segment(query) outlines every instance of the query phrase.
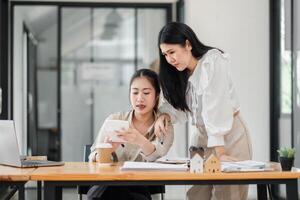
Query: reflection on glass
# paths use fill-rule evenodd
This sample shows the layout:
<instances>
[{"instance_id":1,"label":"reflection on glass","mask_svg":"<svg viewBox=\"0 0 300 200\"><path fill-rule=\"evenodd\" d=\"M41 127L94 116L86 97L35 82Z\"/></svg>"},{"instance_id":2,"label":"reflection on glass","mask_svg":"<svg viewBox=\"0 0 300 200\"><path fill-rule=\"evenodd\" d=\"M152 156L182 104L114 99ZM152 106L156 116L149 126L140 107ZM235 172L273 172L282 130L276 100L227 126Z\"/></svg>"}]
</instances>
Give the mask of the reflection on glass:
<instances>
[{"instance_id":1,"label":"reflection on glass","mask_svg":"<svg viewBox=\"0 0 300 200\"><path fill-rule=\"evenodd\" d=\"M161 29L166 23L166 12L162 9L139 9L137 13L138 17L138 22L137 20L138 25L137 38L138 38L137 42L138 68L142 68L151 66L152 69L158 72L158 53L157 38L158 34ZM145 24L151 24L151 26L145 26Z\"/></svg>"}]
</instances>

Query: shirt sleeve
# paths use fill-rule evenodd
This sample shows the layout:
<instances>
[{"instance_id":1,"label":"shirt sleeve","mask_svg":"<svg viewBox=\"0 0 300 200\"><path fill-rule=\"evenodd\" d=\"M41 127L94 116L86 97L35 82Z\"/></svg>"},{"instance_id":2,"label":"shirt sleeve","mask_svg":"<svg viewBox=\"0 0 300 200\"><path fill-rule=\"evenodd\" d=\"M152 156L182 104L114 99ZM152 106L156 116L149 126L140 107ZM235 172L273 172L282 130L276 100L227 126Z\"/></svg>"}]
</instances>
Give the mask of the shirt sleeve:
<instances>
[{"instance_id":1,"label":"shirt sleeve","mask_svg":"<svg viewBox=\"0 0 300 200\"><path fill-rule=\"evenodd\" d=\"M230 98L229 87L229 79L230 81L229 72L229 60L220 53L213 55L212 59L203 67L207 67L208 74L209 78L208 84L204 91L202 98L203 107L202 108L202 115L203 119L206 129L208 137L208 141L207 146L209 147L220 146L224 146L224 135L227 134L232 127L233 121L233 115L234 109Z\"/></svg>"},{"instance_id":2,"label":"shirt sleeve","mask_svg":"<svg viewBox=\"0 0 300 200\"><path fill-rule=\"evenodd\" d=\"M187 120L187 113L183 111L175 109L163 96L162 92L160 95L159 108L160 113L165 113L169 115L171 119L171 123L173 124L178 123L185 123Z\"/></svg>"},{"instance_id":3,"label":"shirt sleeve","mask_svg":"<svg viewBox=\"0 0 300 200\"><path fill-rule=\"evenodd\" d=\"M96 160L96 146L99 144L104 142L105 136L103 128L103 126L102 126L99 131L95 141L91 147L91 152L89 156L89 161L91 162L95 162ZM113 119L113 115L111 115L105 119L106 120L104 121L109 120Z\"/></svg>"},{"instance_id":4,"label":"shirt sleeve","mask_svg":"<svg viewBox=\"0 0 300 200\"><path fill-rule=\"evenodd\" d=\"M146 155L141 152L141 154L146 161L154 161L159 158L167 154L173 143L174 139L174 132L173 125L171 124L169 124L168 129L168 133L164 136L166 137L159 139L161 138L156 137L156 139L151 143L155 146L155 150L150 155Z\"/></svg>"}]
</instances>

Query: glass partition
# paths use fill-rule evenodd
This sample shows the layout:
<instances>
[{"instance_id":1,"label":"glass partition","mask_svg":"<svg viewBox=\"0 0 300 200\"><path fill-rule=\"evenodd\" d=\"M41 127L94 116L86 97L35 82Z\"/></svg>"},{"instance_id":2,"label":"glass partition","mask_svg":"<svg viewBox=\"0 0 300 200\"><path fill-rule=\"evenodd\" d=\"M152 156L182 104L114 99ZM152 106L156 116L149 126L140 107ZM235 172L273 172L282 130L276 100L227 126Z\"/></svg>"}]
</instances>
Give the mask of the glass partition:
<instances>
[{"instance_id":1,"label":"glass partition","mask_svg":"<svg viewBox=\"0 0 300 200\"><path fill-rule=\"evenodd\" d=\"M82 159L82 148L74 149L73 146L81 146L92 143L106 117L113 112L126 111L130 109L129 96L129 82L132 75L137 68L144 67L148 68L152 62L156 60L158 55L156 42L159 29L166 23L166 11L162 9L109 8L72 8L67 7L62 9L61 48L61 102L62 160L79 161Z\"/></svg>"}]
</instances>

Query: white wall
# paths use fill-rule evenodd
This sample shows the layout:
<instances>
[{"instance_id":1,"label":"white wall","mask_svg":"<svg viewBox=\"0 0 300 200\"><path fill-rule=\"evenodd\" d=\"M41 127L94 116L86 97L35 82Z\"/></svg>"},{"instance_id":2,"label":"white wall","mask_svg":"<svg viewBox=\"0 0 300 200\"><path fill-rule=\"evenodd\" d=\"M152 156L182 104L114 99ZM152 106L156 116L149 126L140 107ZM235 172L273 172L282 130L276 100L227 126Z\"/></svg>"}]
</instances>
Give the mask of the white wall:
<instances>
[{"instance_id":1,"label":"white wall","mask_svg":"<svg viewBox=\"0 0 300 200\"><path fill-rule=\"evenodd\" d=\"M231 55L231 60L232 66L231 70L236 89L240 100L242 115L246 121L250 129L253 147L253 158L256 160L269 160L269 65L269 0L228 0L224 1L214 0L186 0L185 17L186 23L190 25L197 34L200 40L208 45L220 48Z\"/></svg>"}]
</instances>

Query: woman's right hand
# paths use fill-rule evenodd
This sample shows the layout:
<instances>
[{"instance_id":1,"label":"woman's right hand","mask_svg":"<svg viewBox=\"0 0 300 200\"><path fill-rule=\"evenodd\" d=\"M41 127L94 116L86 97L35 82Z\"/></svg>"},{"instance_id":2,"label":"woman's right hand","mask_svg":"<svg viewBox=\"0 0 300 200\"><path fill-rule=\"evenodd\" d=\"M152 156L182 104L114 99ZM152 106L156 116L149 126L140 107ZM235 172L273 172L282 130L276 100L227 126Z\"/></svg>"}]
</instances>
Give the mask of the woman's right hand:
<instances>
[{"instance_id":1,"label":"woman's right hand","mask_svg":"<svg viewBox=\"0 0 300 200\"><path fill-rule=\"evenodd\" d=\"M167 114L163 114L159 116L156 121L154 127L154 132L157 137L160 138L167 134L168 130L167 131L170 121L170 116Z\"/></svg>"}]
</instances>

